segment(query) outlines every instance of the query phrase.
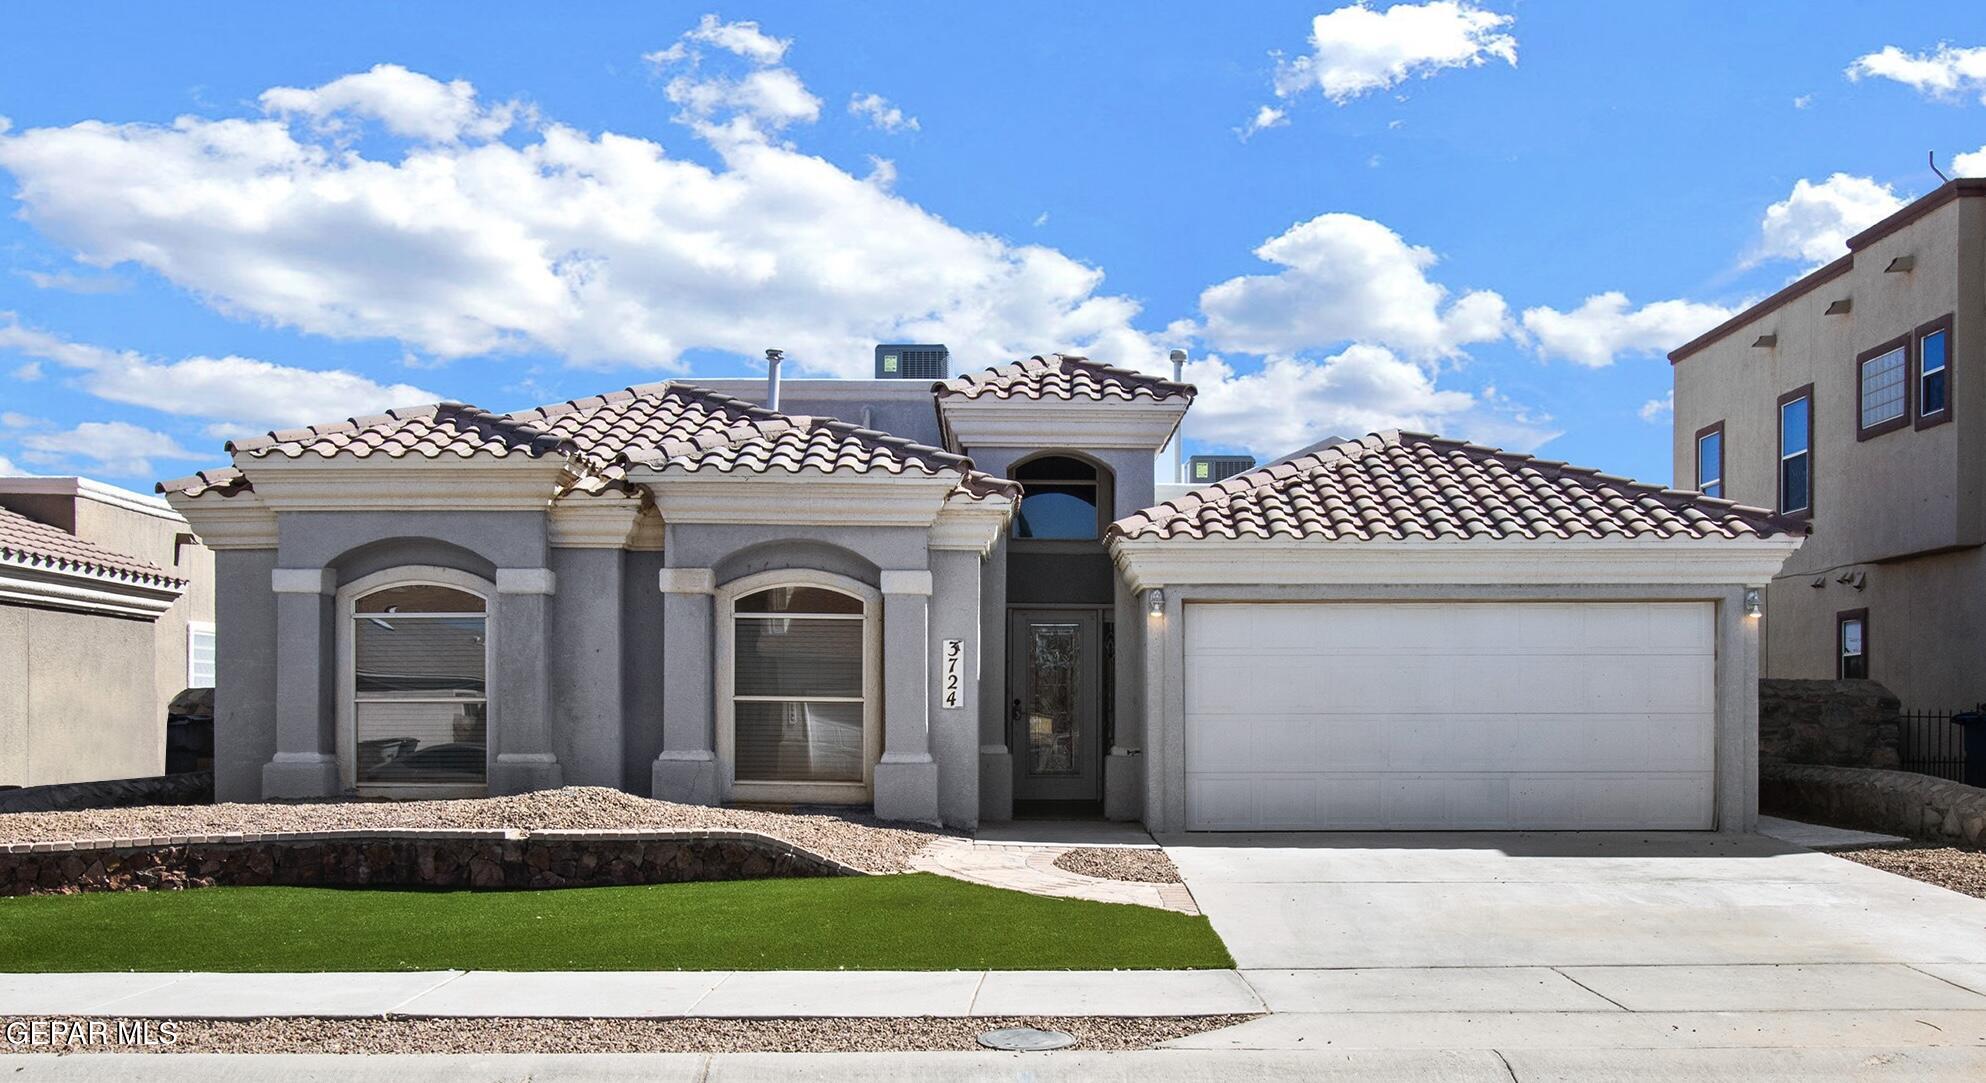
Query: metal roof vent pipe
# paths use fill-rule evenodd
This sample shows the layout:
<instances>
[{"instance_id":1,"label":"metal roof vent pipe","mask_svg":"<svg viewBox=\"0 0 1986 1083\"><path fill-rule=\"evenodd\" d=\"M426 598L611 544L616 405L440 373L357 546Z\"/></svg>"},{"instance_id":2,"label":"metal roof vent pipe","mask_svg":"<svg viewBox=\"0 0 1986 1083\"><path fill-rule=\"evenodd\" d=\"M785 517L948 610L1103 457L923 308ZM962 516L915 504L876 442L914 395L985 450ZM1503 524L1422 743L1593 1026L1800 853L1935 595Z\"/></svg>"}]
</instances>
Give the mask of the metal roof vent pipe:
<instances>
[{"instance_id":1,"label":"metal roof vent pipe","mask_svg":"<svg viewBox=\"0 0 1986 1083\"><path fill-rule=\"evenodd\" d=\"M783 359L783 349L769 348L764 351L768 368L766 402L766 408L775 411L780 410L780 399L781 383L780 370Z\"/></svg>"},{"instance_id":2,"label":"metal roof vent pipe","mask_svg":"<svg viewBox=\"0 0 1986 1083\"><path fill-rule=\"evenodd\" d=\"M1179 430L1174 433L1171 446L1174 484L1185 483L1183 455L1183 418ZM1173 368L1173 380L1177 383L1184 383L1184 366L1187 359L1187 351L1180 349L1172 349L1169 355Z\"/></svg>"}]
</instances>

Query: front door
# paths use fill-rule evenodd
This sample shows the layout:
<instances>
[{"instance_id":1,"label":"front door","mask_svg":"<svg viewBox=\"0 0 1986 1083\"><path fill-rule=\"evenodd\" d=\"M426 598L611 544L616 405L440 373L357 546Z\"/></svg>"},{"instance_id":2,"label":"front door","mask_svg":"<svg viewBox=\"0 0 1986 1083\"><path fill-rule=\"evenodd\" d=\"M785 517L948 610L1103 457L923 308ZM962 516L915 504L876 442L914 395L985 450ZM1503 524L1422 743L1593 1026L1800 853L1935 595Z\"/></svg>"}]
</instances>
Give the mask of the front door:
<instances>
[{"instance_id":1,"label":"front door","mask_svg":"<svg viewBox=\"0 0 1986 1083\"><path fill-rule=\"evenodd\" d=\"M1100 798L1101 678L1102 671L1100 617L1096 611L1014 610L1010 612L1009 647L1010 747L1015 751L1015 800L1087 801Z\"/></svg>"}]
</instances>

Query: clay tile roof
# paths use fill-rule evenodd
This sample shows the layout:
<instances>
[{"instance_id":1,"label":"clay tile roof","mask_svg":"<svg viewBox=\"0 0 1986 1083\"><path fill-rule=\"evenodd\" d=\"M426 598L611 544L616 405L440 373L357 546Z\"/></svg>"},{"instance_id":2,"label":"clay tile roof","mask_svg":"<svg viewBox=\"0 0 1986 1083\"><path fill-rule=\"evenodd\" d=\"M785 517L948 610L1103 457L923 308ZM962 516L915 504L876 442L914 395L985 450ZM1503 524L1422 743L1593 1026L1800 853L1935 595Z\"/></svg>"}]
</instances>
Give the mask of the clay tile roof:
<instances>
[{"instance_id":1,"label":"clay tile roof","mask_svg":"<svg viewBox=\"0 0 1986 1083\"><path fill-rule=\"evenodd\" d=\"M57 528L0 507L0 561L63 572L81 572L129 583L183 590L187 580L170 575L154 564L95 545Z\"/></svg>"},{"instance_id":2,"label":"clay tile roof","mask_svg":"<svg viewBox=\"0 0 1986 1083\"><path fill-rule=\"evenodd\" d=\"M1762 538L1805 531L1802 524L1730 501L1639 483L1586 468L1419 433L1390 431L1339 444L1238 475L1112 523L1108 536L1128 538L1317 538L1325 540L1567 538Z\"/></svg>"},{"instance_id":3,"label":"clay tile roof","mask_svg":"<svg viewBox=\"0 0 1986 1083\"><path fill-rule=\"evenodd\" d=\"M1194 386L1127 369L1096 362L1077 355L1052 354L993 368L933 384L933 393L940 398L1061 399L1163 401L1178 398L1189 402L1198 394Z\"/></svg>"},{"instance_id":4,"label":"clay tile roof","mask_svg":"<svg viewBox=\"0 0 1986 1083\"><path fill-rule=\"evenodd\" d=\"M685 384L670 382L633 387L501 415L460 403L445 402L232 442L228 449L252 472L254 458L319 456L455 458L559 455L570 461L576 487L592 491L622 483L628 466L635 463L737 472L798 471L957 474L960 487L975 497L1017 494L1017 485L974 470L968 458L827 418L790 417L743 400ZM225 497L253 488L240 470L225 468L161 484L158 490L197 497L210 492Z\"/></svg>"}]
</instances>

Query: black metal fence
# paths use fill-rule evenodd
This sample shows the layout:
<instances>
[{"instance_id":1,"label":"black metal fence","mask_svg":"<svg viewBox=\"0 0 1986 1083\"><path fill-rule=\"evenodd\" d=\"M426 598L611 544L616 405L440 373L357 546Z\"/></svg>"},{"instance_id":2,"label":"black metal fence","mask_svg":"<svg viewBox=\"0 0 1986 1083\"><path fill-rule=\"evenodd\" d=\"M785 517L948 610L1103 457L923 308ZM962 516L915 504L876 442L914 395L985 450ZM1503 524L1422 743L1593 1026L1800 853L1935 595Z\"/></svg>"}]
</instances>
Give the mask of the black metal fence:
<instances>
[{"instance_id":1,"label":"black metal fence","mask_svg":"<svg viewBox=\"0 0 1986 1083\"><path fill-rule=\"evenodd\" d=\"M1901 770L1929 775L1954 781L1964 781L1966 763L1963 727L1953 722L1954 711L1904 711L1900 717L1899 746Z\"/></svg>"}]
</instances>

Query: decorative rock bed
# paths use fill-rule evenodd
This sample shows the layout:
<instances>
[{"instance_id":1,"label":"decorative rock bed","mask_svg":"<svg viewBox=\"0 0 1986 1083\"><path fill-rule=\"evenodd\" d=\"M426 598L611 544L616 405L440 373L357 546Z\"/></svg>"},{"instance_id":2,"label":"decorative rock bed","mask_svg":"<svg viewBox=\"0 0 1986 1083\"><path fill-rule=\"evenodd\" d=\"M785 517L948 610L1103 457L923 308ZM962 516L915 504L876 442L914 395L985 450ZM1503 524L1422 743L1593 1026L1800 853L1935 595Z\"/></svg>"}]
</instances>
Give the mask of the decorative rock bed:
<instances>
[{"instance_id":1,"label":"decorative rock bed","mask_svg":"<svg viewBox=\"0 0 1986 1083\"><path fill-rule=\"evenodd\" d=\"M864 875L863 871L760 833L716 830L580 830L527 832L510 830L374 829L357 831L247 834L58 842L20 842L0 845L0 896L132 890L170 890L210 886L264 886L411 887L445 889L533 889L793 877Z\"/></svg>"}]
</instances>

